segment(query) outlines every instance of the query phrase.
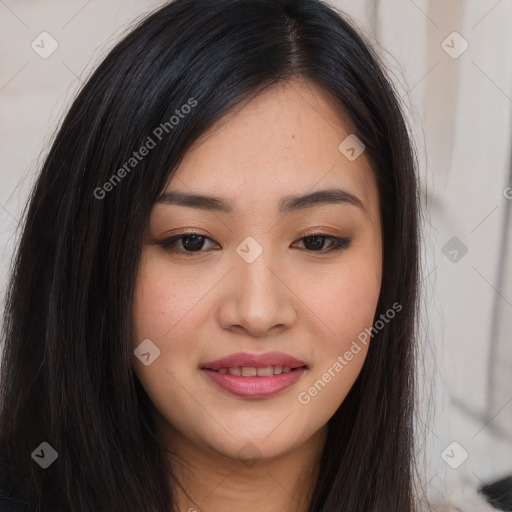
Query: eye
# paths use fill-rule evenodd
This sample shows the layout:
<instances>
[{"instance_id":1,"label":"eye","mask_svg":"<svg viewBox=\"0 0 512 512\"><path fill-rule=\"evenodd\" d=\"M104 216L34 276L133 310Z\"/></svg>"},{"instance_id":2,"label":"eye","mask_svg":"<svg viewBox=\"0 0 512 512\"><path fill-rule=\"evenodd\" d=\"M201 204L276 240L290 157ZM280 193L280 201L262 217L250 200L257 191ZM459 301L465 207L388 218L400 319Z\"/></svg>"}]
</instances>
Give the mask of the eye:
<instances>
[{"instance_id":1,"label":"eye","mask_svg":"<svg viewBox=\"0 0 512 512\"><path fill-rule=\"evenodd\" d=\"M304 240L304 246L311 252L329 252L348 248L352 239L337 237L321 233L312 233L298 240ZM324 246L326 240L329 240L331 243L330 247L326 250Z\"/></svg>"},{"instance_id":2,"label":"eye","mask_svg":"<svg viewBox=\"0 0 512 512\"><path fill-rule=\"evenodd\" d=\"M158 243L169 252L174 253L183 251L189 255L200 252L206 252L201 250L204 246L206 240L212 241L210 238L198 233L186 233L177 235L164 240ZM181 248L176 248L177 242L181 241Z\"/></svg>"},{"instance_id":3,"label":"eye","mask_svg":"<svg viewBox=\"0 0 512 512\"><path fill-rule=\"evenodd\" d=\"M214 242L211 238L197 233L190 232L177 235L161 241L157 243L171 253L180 253L192 256L207 251L203 250L206 241ZM325 253L348 248L352 239L337 237L321 233L312 233L299 239L299 241L304 241L304 246L308 252L318 252ZM330 241L330 246L325 250L325 240Z\"/></svg>"}]
</instances>

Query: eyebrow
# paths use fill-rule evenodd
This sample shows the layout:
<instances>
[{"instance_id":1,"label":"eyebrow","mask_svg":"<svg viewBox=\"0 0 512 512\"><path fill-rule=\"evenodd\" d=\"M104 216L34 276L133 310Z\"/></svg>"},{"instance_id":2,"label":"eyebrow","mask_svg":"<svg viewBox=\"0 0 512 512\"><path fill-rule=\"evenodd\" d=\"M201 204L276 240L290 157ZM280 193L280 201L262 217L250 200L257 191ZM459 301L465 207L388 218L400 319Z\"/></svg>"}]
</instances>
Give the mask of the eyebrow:
<instances>
[{"instance_id":1,"label":"eyebrow","mask_svg":"<svg viewBox=\"0 0 512 512\"><path fill-rule=\"evenodd\" d=\"M286 213L318 206L332 204L343 204L356 206L364 210L365 208L361 200L355 195L345 190L337 188L330 188L332 189L321 190L298 196L286 196L281 199L278 204L278 211L281 213ZM229 213L235 211L235 202L222 197L176 192L166 192L157 199L157 203L182 206Z\"/></svg>"}]
</instances>

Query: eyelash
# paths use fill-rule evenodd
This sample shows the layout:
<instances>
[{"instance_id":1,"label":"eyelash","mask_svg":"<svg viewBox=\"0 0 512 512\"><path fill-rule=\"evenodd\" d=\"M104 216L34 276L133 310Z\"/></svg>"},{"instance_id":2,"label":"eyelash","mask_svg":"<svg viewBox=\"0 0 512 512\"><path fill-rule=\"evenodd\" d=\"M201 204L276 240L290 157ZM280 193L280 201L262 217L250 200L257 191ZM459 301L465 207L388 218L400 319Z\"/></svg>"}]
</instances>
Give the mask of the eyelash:
<instances>
[{"instance_id":1,"label":"eyelash","mask_svg":"<svg viewBox=\"0 0 512 512\"><path fill-rule=\"evenodd\" d=\"M304 240L305 238L318 237L328 239L332 242L331 247L327 249L311 250L306 249L307 252L324 254L330 252L343 250L348 248L352 240L348 238L341 238L319 232L312 232L297 240ZM182 233L156 243L161 246L167 251L171 253L175 253L179 252L188 256L186 257L193 257L195 255L207 252L203 250L193 251L187 251L184 249L180 251L173 248L173 245L180 240L190 236L197 236L203 238L203 239L212 241L212 239L199 233L193 232L189 232L185 233Z\"/></svg>"}]
</instances>

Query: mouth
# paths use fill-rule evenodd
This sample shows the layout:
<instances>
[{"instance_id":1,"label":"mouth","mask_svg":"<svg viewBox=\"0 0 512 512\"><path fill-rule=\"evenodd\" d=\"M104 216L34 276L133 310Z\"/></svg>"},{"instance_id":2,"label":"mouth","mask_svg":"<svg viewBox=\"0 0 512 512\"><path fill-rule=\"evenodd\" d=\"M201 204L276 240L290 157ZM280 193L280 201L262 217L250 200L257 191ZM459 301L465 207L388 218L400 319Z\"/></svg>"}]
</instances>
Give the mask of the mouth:
<instances>
[{"instance_id":1,"label":"mouth","mask_svg":"<svg viewBox=\"0 0 512 512\"><path fill-rule=\"evenodd\" d=\"M271 352L261 355L241 353L231 355L215 361L202 364L200 369L216 387L228 392L233 395L246 398L264 398L276 395L288 389L296 383L308 368L306 364L288 355L275 352Z\"/></svg>"},{"instance_id":2,"label":"mouth","mask_svg":"<svg viewBox=\"0 0 512 512\"><path fill-rule=\"evenodd\" d=\"M252 366L238 366L224 367L216 369L205 367L202 369L207 369L222 374L226 374L245 377L271 377L275 375L279 375L293 371L299 368L307 368L304 365L295 367L285 366L279 366L266 366L262 367Z\"/></svg>"}]
</instances>

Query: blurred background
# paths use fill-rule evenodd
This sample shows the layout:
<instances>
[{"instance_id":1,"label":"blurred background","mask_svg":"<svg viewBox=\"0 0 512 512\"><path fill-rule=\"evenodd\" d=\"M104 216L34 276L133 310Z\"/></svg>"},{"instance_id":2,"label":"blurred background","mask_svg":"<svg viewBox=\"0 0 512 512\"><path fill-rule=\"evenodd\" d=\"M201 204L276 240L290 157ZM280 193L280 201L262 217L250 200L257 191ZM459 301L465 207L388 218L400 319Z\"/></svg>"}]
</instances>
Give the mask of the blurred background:
<instances>
[{"instance_id":1,"label":"blurred background","mask_svg":"<svg viewBox=\"0 0 512 512\"><path fill-rule=\"evenodd\" d=\"M405 109L417 147L425 221L423 228L423 308L421 325L418 430L418 456L424 481L432 494L451 492L462 485L478 488L502 481L486 492L497 494L509 492L512 472L512 24L512 0L332 0L328 3L349 15L378 52L394 82ZM17 238L17 226L37 172L60 119L88 75L124 33L130 22L165 3L146 0L0 0L0 136L0 306L3 306L8 269ZM510 502L501 509L512 510Z\"/></svg>"}]
</instances>

